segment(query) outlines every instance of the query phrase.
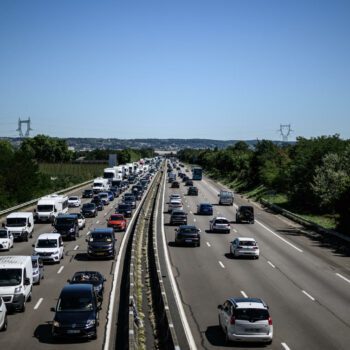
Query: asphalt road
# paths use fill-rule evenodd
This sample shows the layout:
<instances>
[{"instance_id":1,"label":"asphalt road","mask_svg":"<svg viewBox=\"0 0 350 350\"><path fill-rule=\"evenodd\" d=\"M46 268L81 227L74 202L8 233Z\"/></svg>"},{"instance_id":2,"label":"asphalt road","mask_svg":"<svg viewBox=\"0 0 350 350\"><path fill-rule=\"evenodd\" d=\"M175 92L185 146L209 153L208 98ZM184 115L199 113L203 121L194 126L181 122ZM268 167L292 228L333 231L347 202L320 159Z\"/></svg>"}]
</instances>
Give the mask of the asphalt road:
<instances>
[{"instance_id":1,"label":"asphalt road","mask_svg":"<svg viewBox=\"0 0 350 350\"><path fill-rule=\"evenodd\" d=\"M106 218L113 212L116 205L120 201L118 197L99 213L97 218L86 218L86 228L80 231L80 237L75 241L64 241L65 257L59 264L45 264L45 276L40 285L33 286L32 301L26 304L26 311L22 313L15 313L8 316L8 330L0 334L0 349L55 349L59 348L74 349L102 349L104 344L107 312L112 285L115 264L115 260L88 260L86 256L87 244L85 240L88 232L97 227L106 227ZM104 298L100 315L100 324L98 328L98 339L89 342L81 341L54 341L51 336L51 324L54 314L50 309L56 305L60 291L75 272L86 269L100 271L106 278ZM0 256L5 255L32 255L33 250L32 245L41 233L52 232L51 224L35 224L33 238L26 242L16 242L10 252L0 252ZM123 232L116 232L117 251L116 260L119 252ZM81 196L83 189L70 193ZM68 212L78 212L80 208L70 208ZM117 304L118 293L112 302ZM82 203L89 202L91 199L83 199Z\"/></svg>"},{"instance_id":2,"label":"asphalt road","mask_svg":"<svg viewBox=\"0 0 350 350\"><path fill-rule=\"evenodd\" d=\"M245 296L262 298L269 305L274 327L274 341L266 349L302 349L313 350L349 349L350 337L350 258L340 254L331 247L325 247L317 241L299 234L291 222L255 206L256 224L235 224L236 205L248 204L246 200L236 196L234 206L218 206L218 193L223 186L205 178L194 183L199 189L199 196L187 196L187 187L180 181L180 189L171 189L170 184L165 183L164 204L161 197L158 209L158 245L163 247L162 229L164 230L165 242L182 305L189 326L189 330L182 326L179 312L175 312L177 300L172 296L171 277L166 273L165 253L160 254L163 268L164 281L171 303L174 322L182 349L190 348L188 341L193 337L194 344L191 348L206 349L225 349L224 336L218 324L217 304L221 304L229 297L240 297ZM188 213L188 224L194 224L201 229L201 247L178 247L174 245L175 227L168 225L167 203L170 193L180 193L183 199L184 208ZM260 248L260 260L232 259L229 254L229 243L237 236L246 236L256 238ZM232 222L230 234L209 233L209 221L211 217L196 215L196 207L199 202L211 202L214 206L214 215L224 216ZM234 348L260 348L255 344L251 345L239 344Z\"/></svg>"}]
</instances>

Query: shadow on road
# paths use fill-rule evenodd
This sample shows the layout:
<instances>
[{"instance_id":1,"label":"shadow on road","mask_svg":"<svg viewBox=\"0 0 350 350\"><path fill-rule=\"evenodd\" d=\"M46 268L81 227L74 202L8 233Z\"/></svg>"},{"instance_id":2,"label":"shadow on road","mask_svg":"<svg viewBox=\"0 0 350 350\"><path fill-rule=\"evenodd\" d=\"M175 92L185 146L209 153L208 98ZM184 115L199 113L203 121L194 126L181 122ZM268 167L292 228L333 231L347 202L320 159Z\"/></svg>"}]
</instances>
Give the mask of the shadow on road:
<instances>
[{"instance_id":1,"label":"shadow on road","mask_svg":"<svg viewBox=\"0 0 350 350\"><path fill-rule=\"evenodd\" d=\"M89 259L86 253L77 253L75 256L75 260L80 261L88 261Z\"/></svg>"}]
</instances>

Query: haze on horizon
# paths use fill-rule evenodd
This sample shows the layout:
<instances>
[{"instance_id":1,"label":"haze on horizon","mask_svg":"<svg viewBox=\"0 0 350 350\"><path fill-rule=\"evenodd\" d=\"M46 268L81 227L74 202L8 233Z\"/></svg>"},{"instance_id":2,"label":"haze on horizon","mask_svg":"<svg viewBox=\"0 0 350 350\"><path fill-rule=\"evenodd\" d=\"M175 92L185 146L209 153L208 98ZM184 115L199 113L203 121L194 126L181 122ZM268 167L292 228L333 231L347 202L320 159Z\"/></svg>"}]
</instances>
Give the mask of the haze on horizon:
<instances>
[{"instance_id":1,"label":"haze on horizon","mask_svg":"<svg viewBox=\"0 0 350 350\"><path fill-rule=\"evenodd\" d=\"M41 133L59 137L95 137L127 139L142 138L199 138L222 140L281 139L278 131L280 124L291 124L293 131L290 140L298 136L311 137L338 133L343 138L350 138L350 2L346 0L318 0L281 2L276 0L234 0L124 1L104 1L70 0L50 1L2 0L0 4L0 136L16 137L17 119L31 116L33 135Z\"/></svg>"}]
</instances>

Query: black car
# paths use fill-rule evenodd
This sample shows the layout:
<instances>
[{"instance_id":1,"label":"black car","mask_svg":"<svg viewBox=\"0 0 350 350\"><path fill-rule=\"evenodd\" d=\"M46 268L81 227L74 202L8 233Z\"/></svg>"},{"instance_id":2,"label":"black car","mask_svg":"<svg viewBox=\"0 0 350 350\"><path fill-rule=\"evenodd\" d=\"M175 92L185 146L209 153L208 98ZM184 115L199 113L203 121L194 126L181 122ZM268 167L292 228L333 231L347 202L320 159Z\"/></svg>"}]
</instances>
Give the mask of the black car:
<instances>
[{"instance_id":1,"label":"black car","mask_svg":"<svg viewBox=\"0 0 350 350\"><path fill-rule=\"evenodd\" d=\"M241 206L237 209L236 214L236 223L247 222L251 224L254 224L254 208L251 206Z\"/></svg>"},{"instance_id":2,"label":"black car","mask_svg":"<svg viewBox=\"0 0 350 350\"><path fill-rule=\"evenodd\" d=\"M187 177L186 175L182 177L182 181L186 183L189 179L190 180L188 176Z\"/></svg>"},{"instance_id":3,"label":"black car","mask_svg":"<svg viewBox=\"0 0 350 350\"><path fill-rule=\"evenodd\" d=\"M173 181L171 185L171 188L179 188L180 186L179 182L177 181Z\"/></svg>"},{"instance_id":4,"label":"black car","mask_svg":"<svg viewBox=\"0 0 350 350\"><path fill-rule=\"evenodd\" d=\"M92 284L69 284L64 286L60 294L56 307L51 309L55 314L52 324L52 334L54 338L78 338L97 339L97 328L99 321L99 312L101 309L96 293Z\"/></svg>"},{"instance_id":5,"label":"black car","mask_svg":"<svg viewBox=\"0 0 350 350\"><path fill-rule=\"evenodd\" d=\"M178 244L188 244L193 245L199 247L200 245L200 231L196 226L192 225L182 225L177 229L176 230L175 239L175 243Z\"/></svg>"},{"instance_id":6,"label":"black car","mask_svg":"<svg viewBox=\"0 0 350 350\"><path fill-rule=\"evenodd\" d=\"M194 186L190 186L188 189L187 195L193 195L197 196L198 194L198 188Z\"/></svg>"},{"instance_id":7,"label":"black car","mask_svg":"<svg viewBox=\"0 0 350 350\"><path fill-rule=\"evenodd\" d=\"M187 225L187 213L180 209L174 209L173 211L172 209L170 220L170 225L178 225L182 224L183 225Z\"/></svg>"},{"instance_id":8,"label":"black car","mask_svg":"<svg viewBox=\"0 0 350 350\"><path fill-rule=\"evenodd\" d=\"M122 203L118 205L115 212L117 213L124 214L125 217L131 217L132 215L132 208L130 204L128 204Z\"/></svg>"},{"instance_id":9,"label":"black car","mask_svg":"<svg viewBox=\"0 0 350 350\"><path fill-rule=\"evenodd\" d=\"M120 193L120 188L115 186L112 186L110 189L111 192L113 192L115 198L119 197Z\"/></svg>"},{"instance_id":10,"label":"black car","mask_svg":"<svg viewBox=\"0 0 350 350\"><path fill-rule=\"evenodd\" d=\"M95 204L98 211L102 211L104 208L104 204L102 200L102 199L97 196L95 196L91 201L91 203Z\"/></svg>"},{"instance_id":11,"label":"black car","mask_svg":"<svg viewBox=\"0 0 350 350\"><path fill-rule=\"evenodd\" d=\"M82 198L92 198L94 194L92 189L88 189L84 190L83 195L82 193Z\"/></svg>"},{"instance_id":12,"label":"black car","mask_svg":"<svg viewBox=\"0 0 350 350\"><path fill-rule=\"evenodd\" d=\"M197 207L197 214L202 215L213 215L213 206L211 204L207 203L200 203Z\"/></svg>"},{"instance_id":13,"label":"black car","mask_svg":"<svg viewBox=\"0 0 350 350\"><path fill-rule=\"evenodd\" d=\"M103 302L104 284L106 280L103 275L99 272L95 271L78 271L80 272L76 272L73 276L72 279L66 280L71 284L84 284L88 283L93 285L94 289L99 301Z\"/></svg>"},{"instance_id":14,"label":"black car","mask_svg":"<svg viewBox=\"0 0 350 350\"><path fill-rule=\"evenodd\" d=\"M115 258L115 243L116 241L113 228L97 228L90 232L90 233L86 240L88 244L87 250L87 254L89 258Z\"/></svg>"},{"instance_id":15,"label":"black car","mask_svg":"<svg viewBox=\"0 0 350 350\"><path fill-rule=\"evenodd\" d=\"M185 186L193 186L193 180L189 179L185 182Z\"/></svg>"},{"instance_id":16,"label":"black car","mask_svg":"<svg viewBox=\"0 0 350 350\"><path fill-rule=\"evenodd\" d=\"M67 239L76 240L77 237L79 237L79 228L78 219L77 215L71 214L61 214L63 215L58 215L52 225L57 233L60 233L62 237Z\"/></svg>"},{"instance_id":17,"label":"black car","mask_svg":"<svg viewBox=\"0 0 350 350\"><path fill-rule=\"evenodd\" d=\"M96 217L98 215L97 210L97 208L95 204L93 203L84 203L81 210L82 215L86 218L87 217Z\"/></svg>"}]
</instances>

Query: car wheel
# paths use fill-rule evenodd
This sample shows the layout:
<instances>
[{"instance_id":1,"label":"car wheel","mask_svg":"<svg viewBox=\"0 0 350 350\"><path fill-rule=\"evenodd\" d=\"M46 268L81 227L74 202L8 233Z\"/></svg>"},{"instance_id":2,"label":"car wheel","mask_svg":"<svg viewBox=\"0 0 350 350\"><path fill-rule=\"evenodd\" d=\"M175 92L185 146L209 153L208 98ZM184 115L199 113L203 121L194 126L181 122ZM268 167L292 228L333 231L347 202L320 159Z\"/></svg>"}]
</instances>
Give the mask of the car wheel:
<instances>
[{"instance_id":1,"label":"car wheel","mask_svg":"<svg viewBox=\"0 0 350 350\"><path fill-rule=\"evenodd\" d=\"M23 313L24 312L25 312L26 307L25 302L24 300L22 307L19 309L19 312Z\"/></svg>"},{"instance_id":2,"label":"car wheel","mask_svg":"<svg viewBox=\"0 0 350 350\"><path fill-rule=\"evenodd\" d=\"M229 340L228 331L226 327L225 332L225 345L230 345L231 343L230 338Z\"/></svg>"},{"instance_id":3,"label":"car wheel","mask_svg":"<svg viewBox=\"0 0 350 350\"><path fill-rule=\"evenodd\" d=\"M37 284L38 285L42 284L41 283L41 277L39 277Z\"/></svg>"},{"instance_id":4,"label":"car wheel","mask_svg":"<svg viewBox=\"0 0 350 350\"><path fill-rule=\"evenodd\" d=\"M8 323L7 316L6 314L4 321L3 327L2 327L1 331L6 331L7 329Z\"/></svg>"},{"instance_id":5,"label":"car wheel","mask_svg":"<svg viewBox=\"0 0 350 350\"><path fill-rule=\"evenodd\" d=\"M28 232L25 237L25 241L28 242Z\"/></svg>"}]
</instances>

